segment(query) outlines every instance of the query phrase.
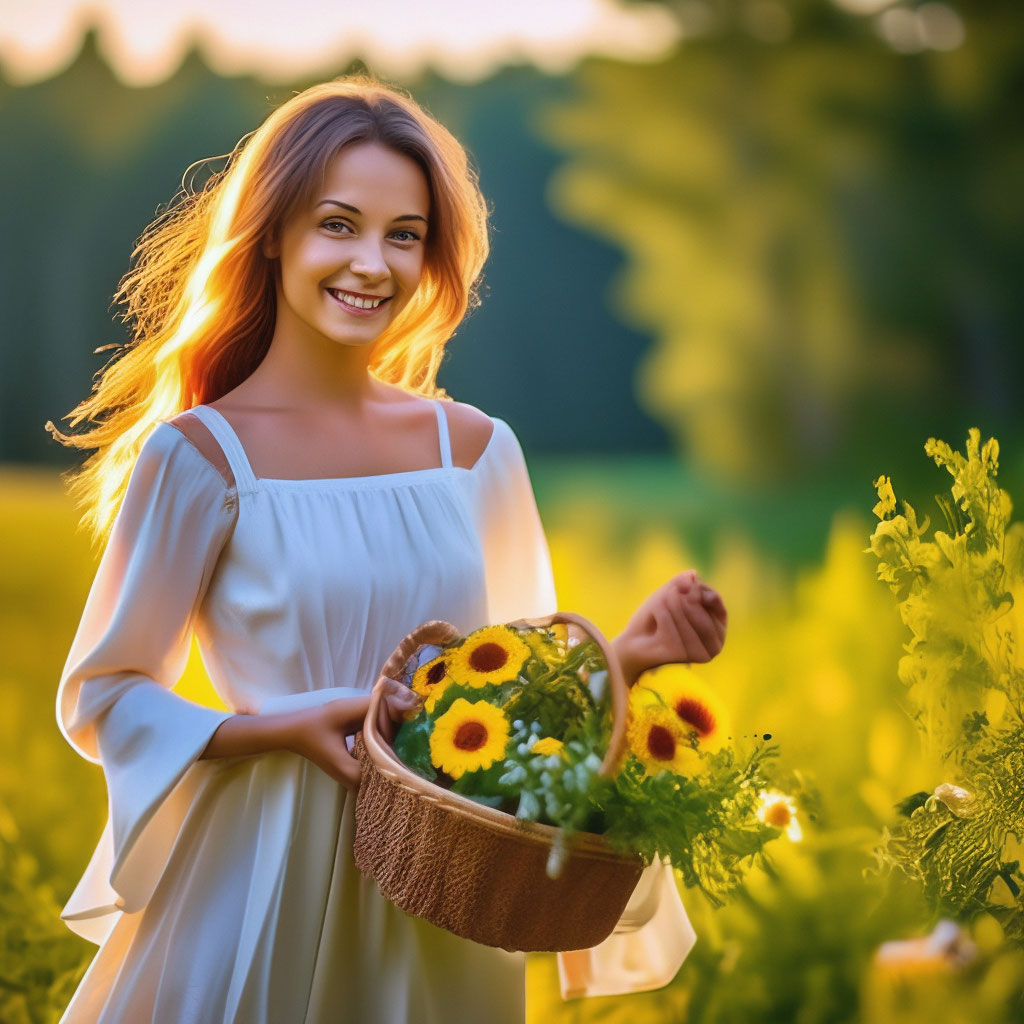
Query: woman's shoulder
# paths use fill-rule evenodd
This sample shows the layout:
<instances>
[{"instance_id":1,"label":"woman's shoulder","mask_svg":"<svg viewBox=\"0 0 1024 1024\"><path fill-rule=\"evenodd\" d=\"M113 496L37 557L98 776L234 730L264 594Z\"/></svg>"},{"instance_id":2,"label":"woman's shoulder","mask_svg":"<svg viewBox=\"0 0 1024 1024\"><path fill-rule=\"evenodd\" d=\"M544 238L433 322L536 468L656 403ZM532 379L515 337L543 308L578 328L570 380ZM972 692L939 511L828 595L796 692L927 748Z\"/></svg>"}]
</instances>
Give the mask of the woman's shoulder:
<instances>
[{"instance_id":1,"label":"woman's shoulder","mask_svg":"<svg viewBox=\"0 0 1024 1024\"><path fill-rule=\"evenodd\" d=\"M468 403L448 401L445 405L449 423L453 458L454 464L472 468L492 467L499 472L523 461L524 457L518 437L512 427L502 418L491 415Z\"/></svg>"},{"instance_id":2,"label":"woman's shoulder","mask_svg":"<svg viewBox=\"0 0 1024 1024\"><path fill-rule=\"evenodd\" d=\"M451 400L445 403L445 411L447 415L453 464L467 468L475 467L489 450L494 435L498 428L498 422L486 413L471 404Z\"/></svg>"}]
</instances>

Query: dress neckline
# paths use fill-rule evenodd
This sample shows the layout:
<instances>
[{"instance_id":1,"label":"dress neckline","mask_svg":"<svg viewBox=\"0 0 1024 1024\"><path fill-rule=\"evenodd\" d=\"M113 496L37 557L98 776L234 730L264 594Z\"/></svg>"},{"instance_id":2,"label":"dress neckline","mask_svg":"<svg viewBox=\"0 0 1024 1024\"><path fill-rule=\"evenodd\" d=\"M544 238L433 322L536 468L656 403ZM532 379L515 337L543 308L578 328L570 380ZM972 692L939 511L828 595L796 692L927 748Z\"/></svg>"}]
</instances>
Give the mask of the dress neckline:
<instances>
[{"instance_id":1,"label":"dress neckline","mask_svg":"<svg viewBox=\"0 0 1024 1024\"><path fill-rule=\"evenodd\" d=\"M236 458L240 460L249 479L257 487L267 487L275 489L360 488L382 487L390 483L396 486L415 483L420 480L451 473L471 473L479 466L491 449L497 429L496 423L482 453L471 468L452 464L446 417L439 401L434 398L435 410L437 414L443 465L382 474L340 477L304 478L284 478L256 477L243 446L230 421L213 406L202 404L193 407L193 411L199 409L215 418L235 450Z\"/></svg>"}]
</instances>

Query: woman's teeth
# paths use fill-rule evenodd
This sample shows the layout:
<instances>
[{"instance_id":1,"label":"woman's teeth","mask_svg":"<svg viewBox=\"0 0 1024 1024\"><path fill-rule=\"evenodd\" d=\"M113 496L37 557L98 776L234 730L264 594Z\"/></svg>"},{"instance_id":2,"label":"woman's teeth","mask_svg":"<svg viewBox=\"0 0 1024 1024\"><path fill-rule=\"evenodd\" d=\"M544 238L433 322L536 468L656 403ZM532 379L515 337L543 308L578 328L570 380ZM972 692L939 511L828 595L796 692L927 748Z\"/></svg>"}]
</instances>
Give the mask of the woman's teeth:
<instances>
[{"instance_id":1,"label":"woman's teeth","mask_svg":"<svg viewBox=\"0 0 1024 1024\"><path fill-rule=\"evenodd\" d=\"M375 299L365 299L346 292L340 291L333 289L328 289L334 296L339 298L346 303L355 307L367 309L376 308L389 297L383 297Z\"/></svg>"}]
</instances>

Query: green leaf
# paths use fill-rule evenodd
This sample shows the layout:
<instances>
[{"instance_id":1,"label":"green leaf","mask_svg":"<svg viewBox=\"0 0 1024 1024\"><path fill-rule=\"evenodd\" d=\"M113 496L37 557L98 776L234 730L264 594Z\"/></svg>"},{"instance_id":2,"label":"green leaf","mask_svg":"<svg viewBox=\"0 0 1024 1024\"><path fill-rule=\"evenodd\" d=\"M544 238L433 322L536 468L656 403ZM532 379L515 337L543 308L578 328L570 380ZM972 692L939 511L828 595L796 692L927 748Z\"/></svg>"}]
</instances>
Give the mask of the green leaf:
<instances>
[{"instance_id":1,"label":"green leaf","mask_svg":"<svg viewBox=\"0 0 1024 1024\"><path fill-rule=\"evenodd\" d=\"M438 775L431 761L429 742L433 726L431 719L424 711L411 720L401 723L396 735L393 749L402 762L419 775L429 781L435 781Z\"/></svg>"}]
</instances>

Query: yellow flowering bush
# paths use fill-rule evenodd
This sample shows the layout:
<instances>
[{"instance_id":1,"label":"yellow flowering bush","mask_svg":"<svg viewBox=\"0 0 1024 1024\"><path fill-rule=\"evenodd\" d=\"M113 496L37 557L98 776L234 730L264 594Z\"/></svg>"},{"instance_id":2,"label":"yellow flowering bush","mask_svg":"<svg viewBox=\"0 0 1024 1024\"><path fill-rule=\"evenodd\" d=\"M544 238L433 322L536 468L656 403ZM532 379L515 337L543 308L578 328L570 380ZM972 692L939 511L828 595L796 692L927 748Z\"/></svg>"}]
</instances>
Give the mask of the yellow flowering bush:
<instances>
[{"instance_id":1,"label":"yellow flowering bush","mask_svg":"<svg viewBox=\"0 0 1024 1024\"><path fill-rule=\"evenodd\" d=\"M999 448L993 437L982 445L978 429L969 430L965 455L932 438L924 450L953 477L950 495L935 496L947 528L928 535L929 521L920 522L908 502L898 511L890 480L884 476L875 481L879 499L874 511L879 518L869 546L878 561L878 578L889 584L910 637L899 665L899 677L907 689L908 708L943 773L932 791L912 794L902 802L903 819L887 833L876 855L883 866L895 866L921 882L935 908L969 920L985 912L996 918L1011 941L1024 946L1024 873L1021 869L1024 835L1024 664L1021 602L1024 598L1024 524L1010 522L1012 500L996 483Z\"/></svg>"}]
</instances>

